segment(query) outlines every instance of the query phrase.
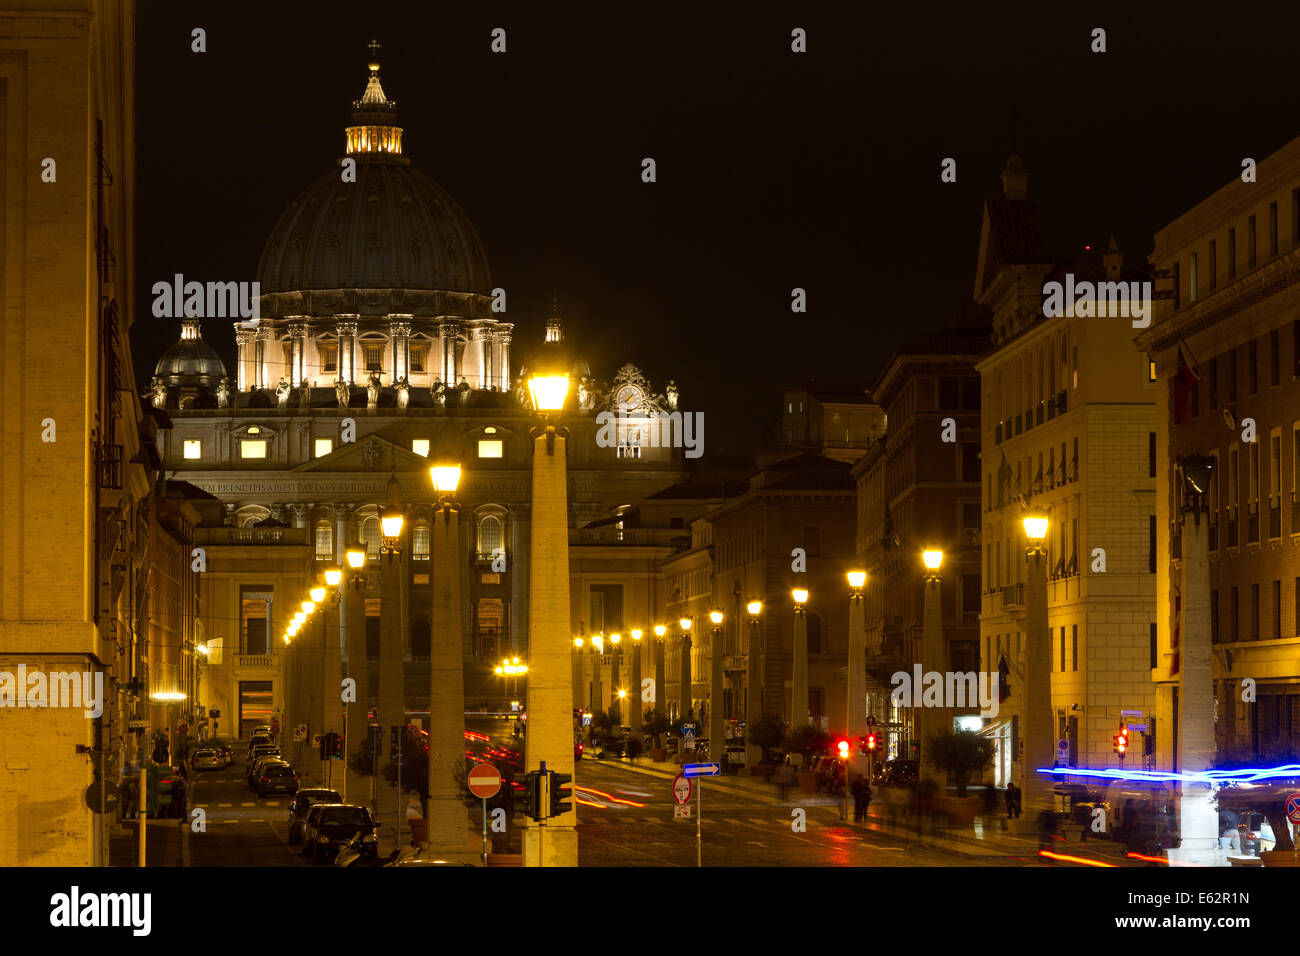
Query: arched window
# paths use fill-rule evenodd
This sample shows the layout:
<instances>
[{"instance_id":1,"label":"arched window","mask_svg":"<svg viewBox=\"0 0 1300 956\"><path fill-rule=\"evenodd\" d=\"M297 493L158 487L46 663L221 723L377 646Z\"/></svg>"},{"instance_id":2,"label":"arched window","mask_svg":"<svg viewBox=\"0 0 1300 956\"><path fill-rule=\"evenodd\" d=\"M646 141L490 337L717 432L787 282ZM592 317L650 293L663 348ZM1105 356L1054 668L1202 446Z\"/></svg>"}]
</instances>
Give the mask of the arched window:
<instances>
[{"instance_id":1,"label":"arched window","mask_svg":"<svg viewBox=\"0 0 1300 956\"><path fill-rule=\"evenodd\" d=\"M417 619L412 622L411 641L411 656L413 660L428 660L431 655L431 631L429 621L422 619Z\"/></svg>"},{"instance_id":2,"label":"arched window","mask_svg":"<svg viewBox=\"0 0 1300 956\"><path fill-rule=\"evenodd\" d=\"M332 558L334 553L332 537L332 529L329 521L322 519L316 524L315 545L315 552L317 560L327 560Z\"/></svg>"},{"instance_id":3,"label":"arched window","mask_svg":"<svg viewBox=\"0 0 1300 956\"><path fill-rule=\"evenodd\" d=\"M490 557L503 547L502 523L499 517L492 515L486 515L480 522L478 532L478 551L480 555Z\"/></svg>"},{"instance_id":4,"label":"arched window","mask_svg":"<svg viewBox=\"0 0 1300 956\"><path fill-rule=\"evenodd\" d=\"M383 541L382 530L379 518L373 514L363 520L361 536L368 558L376 560L379 556Z\"/></svg>"},{"instance_id":5,"label":"arched window","mask_svg":"<svg viewBox=\"0 0 1300 956\"><path fill-rule=\"evenodd\" d=\"M418 561L426 561L430 559L430 527L426 521L420 520L413 525L412 534L412 559Z\"/></svg>"}]
</instances>

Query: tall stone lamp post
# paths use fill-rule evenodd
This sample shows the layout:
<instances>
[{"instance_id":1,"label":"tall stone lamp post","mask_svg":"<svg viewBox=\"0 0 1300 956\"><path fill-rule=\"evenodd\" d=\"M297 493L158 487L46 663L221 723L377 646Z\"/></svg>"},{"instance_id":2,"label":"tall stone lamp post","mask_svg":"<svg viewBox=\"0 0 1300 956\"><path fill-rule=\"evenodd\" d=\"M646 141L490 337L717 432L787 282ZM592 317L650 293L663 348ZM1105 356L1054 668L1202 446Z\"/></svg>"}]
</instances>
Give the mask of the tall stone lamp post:
<instances>
[{"instance_id":1,"label":"tall stone lamp post","mask_svg":"<svg viewBox=\"0 0 1300 956\"><path fill-rule=\"evenodd\" d=\"M610 707L611 731L617 735L622 724L624 715L622 700L618 692L622 689L620 685L620 665L622 654L621 637L620 633L614 633L610 635L611 652L611 680L610 684L611 702Z\"/></svg>"},{"instance_id":2,"label":"tall stone lamp post","mask_svg":"<svg viewBox=\"0 0 1300 956\"><path fill-rule=\"evenodd\" d=\"M723 683L724 673L723 664L724 644L722 627L724 619L723 610L714 608L709 615L712 626L710 645L710 693L708 713L709 741L709 752L708 759L713 762L722 762L725 752L725 709L723 705Z\"/></svg>"},{"instance_id":3,"label":"tall stone lamp post","mask_svg":"<svg viewBox=\"0 0 1300 956\"><path fill-rule=\"evenodd\" d=\"M1209 595L1211 586L1208 541L1208 523L1201 520L1208 511L1207 501L1215 461L1210 456L1179 457L1183 569L1181 642L1179 648L1178 769L1186 774L1212 770L1215 754L1214 711ZM1180 847L1168 850L1169 859L1186 865L1223 866L1225 853L1218 849L1218 819L1212 786L1206 782L1183 780L1179 786Z\"/></svg>"},{"instance_id":4,"label":"tall stone lamp post","mask_svg":"<svg viewBox=\"0 0 1300 956\"><path fill-rule=\"evenodd\" d=\"M746 605L749 627L747 653L746 696L746 763L751 773L761 759L761 748L753 742L750 735L762 716L762 695L761 676L762 672L761 621L762 602L758 600L750 600Z\"/></svg>"},{"instance_id":5,"label":"tall stone lamp post","mask_svg":"<svg viewBox=\"0 0 1300 956\"><path fill-rule=\"evenodd\" d=\"M680 644L679 675L679 718L681 722L687 721L688 717L693 718L691 658L692 644L691 638L692 618L684 615L678 622L681 633Z\"/></svg>"},{"instance_id":6,"label":"tall stone lamp post","mask_svg":"<svg viewBox=\"0 0 1300 956\"><path fill-rule=\"evenodd\" d=\"M625 720L631 729L631 733L639 737L644 709L642 698L642 648L641 639L644 631L636 627L630 633L632 639L631 670L628 711L625 715Z\"/></svg>"},{"instance_id":7,"label":"tall stone lamp post","mask_svg":"<svg viewBox=\"0 0 1300 956\"><path fill-rule=\"evenodd\" d=\"M796 588L792 590L794 609L793 669L791 713L791 731L807 726L809 722L808 651L806 602L809 594L806 589Z\"/></svg>"},{"instance_id":8,"label":"tall stone lamp post","mask_svg":"<svg viewBox=\"0 0 1300 956\"><path fill-rule=\"evenodd\" d=\"M942 593L942 580L940 572L944 552L932 549L923 552L922 559L925 570L921 661L923 674L943 670ZM935 734L939 727L938 715L932 715L924 705L920 687L913 687L912 696L915 743L919 745L922 777L936 782L942 792L946 785L946 774L934 766L930 759L929 736Z\"/></svg>"},{"instance_id":9,"label":"tall stone lamp post","mask_svg":"<svg viewBox=\"0 0 1300 956\"><path fill-rule=\"evenodd\" d=\"M1027 574L1025 599L1026 691L1025 709L1020 732L1024 755L1022 769L1024 781L1022 789L1023 827L1036 827L1038 813L1055 810L1054 779L1038 770L1052 768L1055 761L1055 718L1052 702L1051 679L1051 641L1048 623L1046 564L1047 516L1032 512L1023 519L1026 541Z\"/></svg>"},{"instance_id":10,"label":"tall stone lamp post","mask_svg":"<svg viewBox=\"0 0 1300 956\"><path fill-rule=\"evenodd\" d=\"M459 464L437 464L430 468L430 477L438 501L433 519L432 643L430 657L430 709L428 766L427 845L437 856L462 856L466 849L466 818L455 770L464 764L464 693L459 504L453 499L462 474Z\"/></svg>"},{"instance_id":11,"label":"tall stone lamp post","mask_svg":"<svg viewBox=\"0 0 1300 956\"><path fill-rule=\"evenodd\" d=\"M653 706L667 716L665 676L665 638L667 627L661 623L653 626L655 636L654 647L654 685Z\"/></svg>"},{"instance_id":12,"label":"tall stone lamp post","mask_svg":"<svg viewBox=\"0 0 1300 956\"><path fill-rule=\"evenodd\" d=\"M568 432L552 420L563 411L569 392L568 362L558 341L544 345L529 386L533 408L545 418L544 426L533 429L532 529L529 568L529 726L525 741L525 763L527 771L537 771L544 762L548 771L572 775L574 769L572 709L572 670L568 647L572 632L570 613L566 452ZM566 812L540 820L528 819L523 841L524 866L578 866L576 817L571 801ZM544 782L542 800L549 814L549 782Z\"/></svg>"},{"instance_id":13,"label":"tall stone lamp post","mask_svg":"<svg viewBox=\"0 0 1300 956\"><path fill-rule=\"evenodd\" d=\"M865 624L865 602L862 592L866 579L866 571L849 571L846 576L851 589L849 621L847 688L847 734L850 744L848 783L862 772L863 757L856 741L867 735L865 648L866 637Z\"/></svg>"},{"instance_id":14,"label":"tall stone lamp post","mask_svg":"<svg viewBox=\"0 0 1300 956\"><path fill-rule=\"evenodd\" d=\"M342 797L347 803L350 779L354 775L348 767L353 749L367 734L368 677L366 667L366 551L352 547L345 553L349 574L348 586L343 596L347 623L346 674L350 685L345 698L344 721L344 767ZM359 793L359 787L352 788L354 793Z\"/></svg>"},{"instance_id":15,"label":"tall stone lamp post","mask_svg":"<svg viewBox=\"0 0 1300 956\"><path fill-rule=\"evenodd\" d=\"M380 553L381 621L379 656L379 692L377 705L378 719L381 726L400 728L398 732L404 734L406 725L403 674L401 619L401 579L406 570L401 545L401 537L405 518L400 502L400 485L393 474L388 481L388 504L379 512L383 541ZM393 830L400 842L400 830L403 822L401 810L398 814ZM376 773L373 793L377 794L379 786ZM375 760L375 770L380 766L380 760ZM399 772L398 789L400 795L401 779Z\"/></svg>"}]
</instances>

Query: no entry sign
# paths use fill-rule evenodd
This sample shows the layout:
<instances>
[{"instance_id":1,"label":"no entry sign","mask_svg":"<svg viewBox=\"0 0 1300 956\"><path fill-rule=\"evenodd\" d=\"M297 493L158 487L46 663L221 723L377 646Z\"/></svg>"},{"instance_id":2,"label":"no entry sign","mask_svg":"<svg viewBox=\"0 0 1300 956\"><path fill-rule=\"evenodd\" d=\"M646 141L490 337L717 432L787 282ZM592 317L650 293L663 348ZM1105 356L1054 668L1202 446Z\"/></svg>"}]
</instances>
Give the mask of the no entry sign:
<instances>
[{"instance_id":1,"label":"no entry sign","mask_svg":"<svg viewBox=\"0 0 1300 956\"><path fill-rule=\"evenodd\" d=\"M478 764L469 771L468 778L468 785L471 792L475 797L486 800L495 796L499 791L502 781L501 775L494 766L486 764Z\"/></svg>"},{"instance_id":2,"label":"no entry sign","mask_svg":"<svg viewBox=\"0 0 1300 956\"><path fill-rule=\"evenodd\" d=\"M673 781L673 795L675 802L679 805L684 805L688 803L692 794L693 787L691 781L683 776L682 774L678 774Z\"/></svg>"}]
</instances>

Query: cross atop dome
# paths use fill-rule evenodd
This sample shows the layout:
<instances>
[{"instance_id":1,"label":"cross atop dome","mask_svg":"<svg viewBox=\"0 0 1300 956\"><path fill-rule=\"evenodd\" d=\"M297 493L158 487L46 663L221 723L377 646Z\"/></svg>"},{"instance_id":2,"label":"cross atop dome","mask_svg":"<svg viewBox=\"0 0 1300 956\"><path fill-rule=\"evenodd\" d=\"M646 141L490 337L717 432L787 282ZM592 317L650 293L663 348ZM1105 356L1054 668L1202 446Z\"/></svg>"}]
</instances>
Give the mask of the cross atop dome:
<instances>
[{"instance_id":1,"label":"cross atop dome","mask_svg":"<svg viewBox=\"0 0 1300 956\"><path fill-rule=\"evenodd\" d=\"M376 39L367 44L370 55L367 65L369 73L366 86L361 98L353 102L352 122L347 129L347 151L348 155L365 154L384 154L390 156L401 156L401 128L395 125L397 103L386 96L379 77L380 64L377 57L380 45Z\"/></svg>"}]
</instances>

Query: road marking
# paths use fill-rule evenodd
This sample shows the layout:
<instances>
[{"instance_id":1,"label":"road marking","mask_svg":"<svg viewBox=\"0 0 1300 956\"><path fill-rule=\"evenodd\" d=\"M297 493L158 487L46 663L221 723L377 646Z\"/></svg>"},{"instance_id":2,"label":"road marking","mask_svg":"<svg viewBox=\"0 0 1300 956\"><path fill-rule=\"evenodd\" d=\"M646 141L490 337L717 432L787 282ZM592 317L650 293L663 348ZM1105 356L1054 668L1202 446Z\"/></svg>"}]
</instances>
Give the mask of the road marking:
<instances>
[{"instance_id":1,"label":"road marking","mask_svg":"<svg viewBox=\"0 0 1300 956\"><path fill-rule=\"evenodd\" d=\"M772 821L767 820L759 818L749 818L749 823L753 824L762 825L769 825Z\"/></svg>"},{"instance_id":2,"label":"road marking","mask_svg":"<svg viewBox=\"0 0 1300 956\"><path fill-rule=\"evenodd\" d=\"M232 803L217 803L218 808L230 808L233 806Z\"/></svg>"},{"instance_id":3,"label":"road marking","mask_svg":"<svg viewBox=\"0 0 1300 956\"><path fill-rule=\"evenodd\" d=\"M239 805L242 807L256 807L258 803L254 802L244 802Z\"/></svg>"},{"instance_id":4,"label":"road marking","mask_svg":"<svg viewBox=\"0 0 1300 956\"><path fill-rule=\"evenodd\" d=\"M743 825L741 821L733 818L724 818L723 822L732 825L738 826Z\"/></svg>"},{"instance_id":5,"label":"road marking","mask_svg":"<svg viewBox=\"0 0 1300 956\"><path fill-rule=\"evenodd\" d=\"M766 844L756 841L746 841L746 845L753 845L765 848L767 848Z\"/></svg>"},{"instance_id":6,"label":"road marking","mask_svg":"<svg viewBox=\"0 0 1300 956\"><path fill-rule=\"evenodd\" d=\"M268 822L267 820L263 819L253 819L248 822L257 823L263 823Z\"/></svg>"}]
</instances>

